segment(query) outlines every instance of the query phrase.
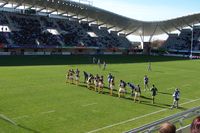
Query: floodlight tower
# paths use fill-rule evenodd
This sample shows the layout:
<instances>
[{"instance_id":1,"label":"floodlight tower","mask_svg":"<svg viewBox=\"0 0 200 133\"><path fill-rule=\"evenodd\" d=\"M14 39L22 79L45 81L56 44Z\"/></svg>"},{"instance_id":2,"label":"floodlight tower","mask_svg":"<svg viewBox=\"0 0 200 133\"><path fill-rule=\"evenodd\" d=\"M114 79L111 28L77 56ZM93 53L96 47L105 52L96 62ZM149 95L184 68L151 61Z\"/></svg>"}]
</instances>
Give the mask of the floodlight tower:
<instances>
[{"instance_id":1,"label":"floodlight tower","mask_svg":"<svg viewBox=\"0 0 200 133\"><path fill-rule=\"evenodd\" d=\"M194 23L192 26L192 30L191 43L190 56L189 56L191 60L193 56L193 47L194 35Z\"/></svg>"}]
</instances>

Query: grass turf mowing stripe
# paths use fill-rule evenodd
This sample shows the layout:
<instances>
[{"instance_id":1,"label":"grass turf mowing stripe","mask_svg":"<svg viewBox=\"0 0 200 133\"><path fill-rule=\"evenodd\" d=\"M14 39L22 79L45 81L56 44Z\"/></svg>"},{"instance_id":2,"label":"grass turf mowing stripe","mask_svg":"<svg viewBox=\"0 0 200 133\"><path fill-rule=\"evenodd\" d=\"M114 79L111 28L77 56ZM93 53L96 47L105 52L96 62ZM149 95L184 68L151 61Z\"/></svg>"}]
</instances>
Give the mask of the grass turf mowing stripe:
<instances>
[{"instance_id":1,"label":"grass turf mowing stripe","mask_svg":"<svg viewBox=\"0 0 200 133\"><path fill-rule=\"evenodd\" d=\"M13 118L15 120L23 119L24 118L28 118L30 116L26 115L23 115L25 116L21 116Z\"/></svg>"},{"instance_id":2,"label":"grass turf mowing stripe","mask_svg":"<svg viewBox=\"0 0 200 133\"><path fill-rule=\"evenodd\" d=\"M46 112L42 112L39 114L48 114L56 112L54 111L56 110L51 110Z\"/></svg>"},{"instance_id":3,"label":"grass turf mowing stripe","mask_svg":"<svg viewBox=\"0 0 200 133\"><path fill-rule=\"evenodd\" d=\"M159 110L155 112L153 112L148 114L133 118L127 120L117 123L110 125L100 128L87 132L88 133L92 133L100 131L106 129L116 126L124 124L129 122L143 118L149 116L162 112L166 111L167 110L169 109L161 109L163 110ZM185 105L190 103L195 102L200 100L200 98L198 99L193 100L180 104L181 105Z\"/></svg>"},{"instance_id":4,"label":"grass turf mowing stripe","mask_svg":"<svg viewBox=\"0 0 200 133\"><path fill-rule=\"evenodd\" d=\"M98 104L96 103L92 103L88 104L82 105L82 107L86 107Z\"/></svg>"}]
</instances>

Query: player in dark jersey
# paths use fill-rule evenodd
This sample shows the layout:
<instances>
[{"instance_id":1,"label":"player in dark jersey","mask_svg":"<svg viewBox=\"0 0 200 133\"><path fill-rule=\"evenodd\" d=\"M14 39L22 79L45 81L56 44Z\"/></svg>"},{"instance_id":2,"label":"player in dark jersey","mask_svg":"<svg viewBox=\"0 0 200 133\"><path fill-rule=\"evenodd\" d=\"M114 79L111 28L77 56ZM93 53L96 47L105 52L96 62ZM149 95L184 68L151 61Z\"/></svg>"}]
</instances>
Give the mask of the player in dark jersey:
<instances>
[{"instance_id":1,"label":"player in dark jersey","mask_svg":"<svg viewBox=\"0 0 200 133\"><path fill-rule=\"evenodd\" d=\"M79 84L80 72L78 69L78 67L75 72L75 77L76 85L78 85Z\"/></svg>"},{"instance_id":2,"label":"player in dark jersey","mask_svg":"<svg viewBox=\"0 0 200 133\"><path fill-rule=\"evenodd\" d=\"M126 89L125 91L126 83L122 80L120 80L119 88L118 95L119 99L121 96L125 97Z\"/></svg>"},{"instance_id":3,"label":"player in dark jersey","mask_svg":"<svg viewBox=\"0 0 200 133\"><path fill-rule=\"evenodd\" d=\"M135 94L134 95L135 91L135 85L133 83L129 83L128 81L127 85L131 88L131 96L134 96Z\"/></svg>"},{"instance_id":4,"label":"player in dark jersey","mask_svg":"<svg viewBox=\"0 0 200 133\"><path fill-rule=\"evenodd\" d=\"M151 91L152 99L152 104L154 104L155 96L157 95L157 91L158 91L156 87L154 86L156 85L153 85L150 91Z\"/></svg>"},{"instance_id":5,"label":"player in dark jersey","mask_svg":"<svg viewBox=\"0 0 200 133\"><path fill-rule=\"evenodd\" d=\"M99 89L99 93L103 93L104 81L103 83L104 79L103 81L103 77L102 75L99 79L99 84L98 85Z\"/></svg>"},{"instance_id":6,"label":"player in dark jersey","mask_svg":"<svg viewBox=\"0 0 200 133\"><path fill-rule=\"evenodd\" d=\"M99 79L100 78L98 74L94 77L94 85L95 91L99 91L96 89L98 89Z\"/></svg>"},{"instance_id":7,"label":"player in dark jersey","mask_svg":"<svg viewBox=\"0 0 200 133\"><path fill-rule=\"evenodd\" d=\"M113 91L115 87L115 81L113 75L112 77L109 85L110 91L110 95L112 96L113 95Z\"/></svg>"},{"instance_id":8,"label":"player in dark jersey","mask_svg":"<svg viewBox=\"0 0 200 133\"><path fill-rule=\"evenodd\" d=\"M87 88L90 89L91 89L93 82L94 78L92 74L89 74L87 82Z\"/></svg>"},{"instance_id":9,"label":"player in dark jersey","mask_svg":"<svg viewBox=\"0 0 200 133\"><path fill-rule=\"evenodd\" d=\"M69 81L72 85L73 84L74 78L74 70L72 69L70 70L69 71Z\"/></svg>"},{"instance_id":10,"label":"player in dark jersey","mask_svg":"<svg viewBox=\"0 0 200 133\"><path fill-rule=\"evenodd\" d=\"M108 83L109 89L110 87L110 85L112 77L113 77L111 73L109 73L107 77Z\"/></svg>"},{"instance_id":11,"label":"player in dark jersey","mask_svg":"<svg viewBox=\"0 0 200 133\"><path fill-rule=\"evenodd\" d=\"M135 93L134 102L138 101L140 103L141 89L139 85L138 84L135 88Z\"/></svg>"},{"instance_id":12,"label":"player in dark jersey","mask_svg":"<svg viewBox=\"0 0 200 133\"><path fill-rule=\"evenodd\" d=\"M146 91L148 87L149 90L149 84L148 86L149 80L149 79L146 74L144 77L144 91Z\"/></svg>"},{"instance_id":13,"label":"player in dark jersey","mask_svg":"<svg viewBox=\"0 0 200 133\"><path fill-rule=\"evenodd\" d=\"M89 76L87 72L83 71L84 75L84 82L85 84L88 80L88 76Z\"/></svg>"}]
</instances>

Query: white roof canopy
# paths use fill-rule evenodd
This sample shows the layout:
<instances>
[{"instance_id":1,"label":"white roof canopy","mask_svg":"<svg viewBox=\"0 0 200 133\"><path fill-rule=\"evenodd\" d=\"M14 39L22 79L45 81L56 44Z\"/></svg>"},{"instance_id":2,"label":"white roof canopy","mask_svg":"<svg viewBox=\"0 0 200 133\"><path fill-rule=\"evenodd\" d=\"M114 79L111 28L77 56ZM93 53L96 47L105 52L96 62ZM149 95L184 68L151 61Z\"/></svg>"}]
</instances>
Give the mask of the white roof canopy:
<instances>
[{"instance_id":1,"label":"white roof canopy","mask_svg":"<svg viewBox=\"0 0 200 133\"><path fill-rule=\"evenodd\" d=\"M68 0L1 0L4 4L0 7L4 7L7 3L13 3L19 5L25 5L30 7L31 8L40 7L40 9L45 9L52 10L52 12L58 11L63 13L61 14L74 14L73 16L84 18L82 17L87 18L91 20L97 21L98 23L110 25L111 27L115 27L119 29L119 31L123 31L127 33L127 35L131 34L135 35L146 36L150 36L162 34L171 32L177 30L179 30L183 28L188 26L192 27L193 24L195 24L199 23L200 19L200 14L195 14L181 17L169 20L161 21L151 21L153 22L145 21L141 21L126 17L117 14L89 5L79 3Z\"/></svg>"}]
</instances>

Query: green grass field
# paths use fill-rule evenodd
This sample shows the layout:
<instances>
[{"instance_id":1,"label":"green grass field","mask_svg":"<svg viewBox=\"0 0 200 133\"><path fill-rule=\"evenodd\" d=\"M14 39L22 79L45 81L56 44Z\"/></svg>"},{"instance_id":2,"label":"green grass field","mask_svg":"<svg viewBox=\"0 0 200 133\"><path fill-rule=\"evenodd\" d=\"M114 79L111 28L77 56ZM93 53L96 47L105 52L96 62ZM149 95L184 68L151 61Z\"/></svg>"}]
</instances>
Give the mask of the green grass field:
<instances>
[{"instance_id":1,"label":"green grass field","mask_svg":"<svg viewBox=\"0 0 200 133\"><path fill-rule=\"evenodd\" d=\"M101 56L97 57L107 61L108 65L105 71L99 69L97 65L90 64L92 57L88 56L60 56L42 57L30 56L26 57L20 56L9 56L11 57L2 56L0 59L0 130L1 133L57 133L84 133L88 132L109 133L118 133L129 130L168 116L200 105L200 84L199 79L200 71L200 60L189 60L171 57L158 57L136 56ZM156 97L154 106L151 103L151 95L149 91L142 93L141 103L134 103L129 94L126 95L126 99L108 95L109 89L104 89L104 94L99 94L86 88L82 82L79 86L65 83L65 72L72 67L74 69L79 68L81 72L81 81L83 81L83 75L82 71L86 71L95 74L101 74L107 77L108 73L112 73L116 78L116 89L120 79L137 84L140 84L143 90L143 78L146 73L150 79L150 85L155 84L159 91ZM170 110L169 108L172 103L172 94L176 86L179 87L181 92L181 97L180 101L181 107L178 109ZM147 69L149 57L152 62L152 71L148 72ZM18 125L14 125L11 121L15 122ZM107 78L105 81L107 87ZM114 93L117 94L116 90Z\"/></svg>"}]
</instances>

